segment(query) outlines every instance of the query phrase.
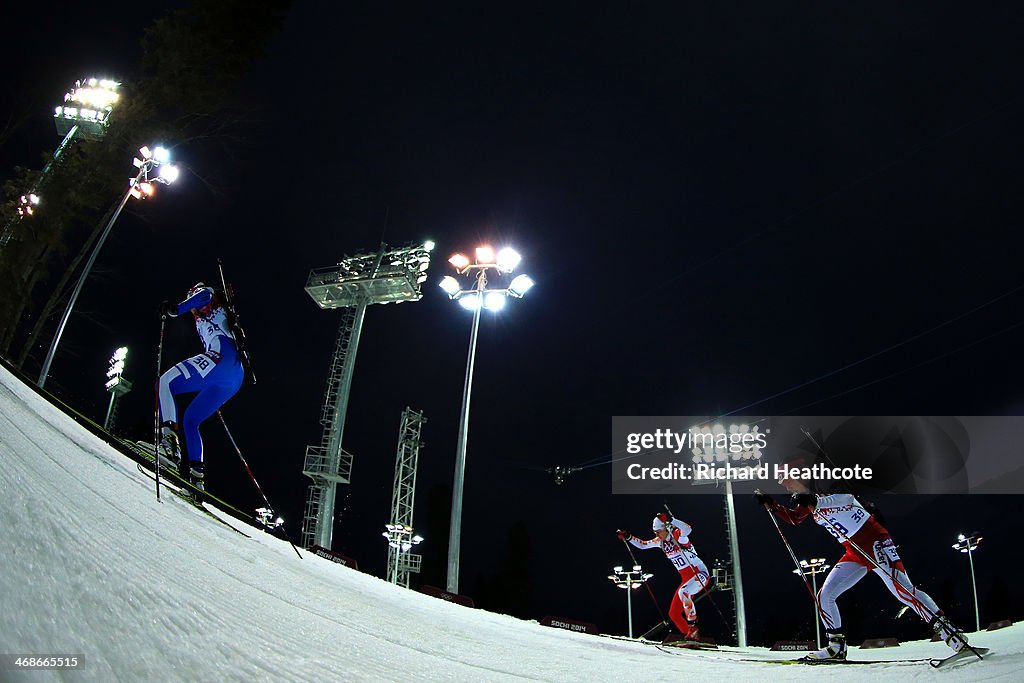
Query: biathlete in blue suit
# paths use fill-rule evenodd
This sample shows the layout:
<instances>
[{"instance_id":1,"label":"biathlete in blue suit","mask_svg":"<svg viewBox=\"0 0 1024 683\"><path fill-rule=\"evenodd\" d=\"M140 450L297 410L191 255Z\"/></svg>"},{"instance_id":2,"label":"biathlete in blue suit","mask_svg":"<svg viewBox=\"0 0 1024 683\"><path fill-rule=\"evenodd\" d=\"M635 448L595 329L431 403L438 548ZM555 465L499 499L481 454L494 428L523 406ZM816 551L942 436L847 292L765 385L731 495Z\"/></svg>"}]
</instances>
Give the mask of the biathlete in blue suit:
<instances>
[{"instance_id":1,"label":"biathlete in blue suit","mask_svg":"<svg viewBox=\"0 0 1024 683\"><path fill-rule=\"evenodd\" d=\"M161 426L161 440L158 452L164 464L174 466L199 489L204 489L204 471L203 448L199 425L211 416L237 392L243 381L245 372L226 308L219 293L200 282L190 289L185 300L177 304L166 302L161 305L161 314L172 317L191 312L194 318L197 331L205 347L203 352L178 363L164 373L159 380L159 406ZM175 399L179 394L196 394L185 410L180 425ZM181 450L179 435L184 437L184 459Z\"/></svg>"}]
</instances>

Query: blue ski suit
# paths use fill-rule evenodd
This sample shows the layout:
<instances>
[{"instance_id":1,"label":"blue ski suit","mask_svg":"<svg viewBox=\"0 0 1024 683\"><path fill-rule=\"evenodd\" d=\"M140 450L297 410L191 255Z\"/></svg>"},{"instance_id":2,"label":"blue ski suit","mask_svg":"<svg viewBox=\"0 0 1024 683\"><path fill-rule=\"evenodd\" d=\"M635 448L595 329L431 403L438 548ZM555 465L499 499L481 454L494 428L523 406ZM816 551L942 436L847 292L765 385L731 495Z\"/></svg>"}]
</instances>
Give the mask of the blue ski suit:
<instances>
[{"instance_id":1,"label":"blue ski suit","mask_svg":"<svg viewBox=\"0 0 1024 683\"><path fill-rule=\"evenodd\" d=\"M244 379L244 370L228 320L227 313L218 296L211 287L205 287L177 305L177 311L169 313L175 317L191 311L194 317L197 331L205 347L204 352L178 363L164 373L159 380L159 406L161 423L170 422L178 425L175 397L181 394L197 393L186 408L180 425L187 457L192 464L203 462L203 445L198 426L212 415L238 391Z\"/></svg>"}]
</instances>

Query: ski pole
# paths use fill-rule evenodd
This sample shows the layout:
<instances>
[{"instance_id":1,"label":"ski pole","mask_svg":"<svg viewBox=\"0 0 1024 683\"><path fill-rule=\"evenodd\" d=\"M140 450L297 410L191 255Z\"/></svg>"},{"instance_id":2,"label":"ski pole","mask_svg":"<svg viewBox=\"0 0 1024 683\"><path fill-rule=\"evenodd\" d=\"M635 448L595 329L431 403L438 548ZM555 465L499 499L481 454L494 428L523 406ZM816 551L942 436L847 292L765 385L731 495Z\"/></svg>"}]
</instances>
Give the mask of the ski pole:
<instances>
[{"instance_id":1,"label":"ski pole","mask_svg":"<svg viewBox=\"0 0 1024 683\"><path fill-rule=\"evenodd\" d=\"M893 582L894 586L903 591L914 604L923 612L927 613L931 618L926 621L915 608L915 613L930 625L937 619L938 615L916 598L916 589L913 585L909 589L902 582L895 568L888 572L866 551L851 539L845 531L826 517L815 510L811 513L816 520L823 520L828 523L835 533L841 537L878 571L888 573ZM980 659L985 659L975 648L965 641L963 645ZM908 575L904 571L904 576Z\"/></svg>"},{"instance_id":2,"label":"ski pole","mask_svg":"<svg viewBox=\"0 0 1024 683\"><path fill-rule=\"evenodd\" d=\"M811 586L792 548L784 534L772 510L766 507L766 510L772 520L774 525L796 568L799 575L803 581L805 586L813 601L820 617L822 612L818 598Z\"/></svg>"},{"instance_id":3,"label":"ski pole","mask_svg":"<svg viewBox=\"0 0 1024 683\"><path fill-rule=\"evenodd\" d=\"M690 563L684 547L681 554L701 586L705 596L706 595L724 623L729 627L729 622L710 594L706 583L700 579L700 575L697 569ZM666 503L663 503L663 507L672 519L676 518Z\"/></svg>"},{"instance_id":4,"label":"ski pole","mask_svg":"<svg viewBox=\"0 0 1024 683\"><path fill-rule=\"evenodd\" d=\"M242 453L229 429L221 411L218 409L217 414L233 447L238 455L251 480L268 508L273 512L273 508L253 474L249 465ZM284 531L286 538L301 560L302 557L282 523L281 527Z\"/></svg>"},{"instance_id":5,"label":"ski pole","mask_svg":"<svg viewBox=\"0 0 1024 683\"><path fill-rule=\"evenodd\" d=\"M649 595L652 600L661 619L663 625L669 625L670 622L667 620L658 603L648 582L644 581L644 584L647 589ZM624 545L631 558L634 567L639 565L633 552L627 540L625 539L621 539Z\"/></svg>"},{"instance_id":6,"label":"ski pole","mask_svg":"<svg viewBox=\"0 0 1024 683\"><path fill-rule=\"evenodd\" d=\"M815 520L823 520L838 538L839 536L861 555L869 564L882 573L888 573L893 582L894 586L905 593L921 611L930 615L931 619L926 621L915 608L915 613L930 625L939 616L915 597L916 590L913 586L909 589L902 583L895 569L888 572L868 553L850 538L845 531L815 509L811 512ZM823 614L819 601L807 581L792 549L781 530L777 520L771 510L766 508L779 534L804 580L805 585L815 601L819 614ZM964 646L979 658L983 659L982 655L972 646L964 641Z\"/></svg>"},{"instance_id":7,"label":"ski pole","mask_svg":"<svg viewBox=\"0 0 1024 683\"><path fill-rule=\"evenodd\" d=\"M157 369L155 393L154 426L154 454L156 454L155 478L156 494L157 500L160 501L160 479L159 452L160 430L160 412L159 399L162 358L162 349L165 329L166 315L161 311L160 320L160 329L157 354Z\"/></svg>"},{"instance_id":8,"label":"ski pole","mask_svg":"<svg viewBox=\"0 0 1024 683\"><path fill-rule=\"evenodd\" d=\"M916 590L912 585L908 590L899 579L895 568L888 571L865 550L855 543L850 537L844 528L829 519L815 509L810 513L822 526L827 525L837 538L841 538L873 567L884 573L888 573L894 585L900 589L914 602L914 606L918 606L923 611L931 615L933 621L937 614L921 601L913 597ZM778 528L778 521L774 525ZM772 514L772 519L776 518ZM783 532L779 528L779 533Z\"/></svg>"},{"instance_id":9,"label":"ski pole","mask_svg":"<svg viewBox=\"0 0 1024 683\"><path fill-rule=\"evenodd\" d=\"M937 615L922 603L913 597L916 590L913 586L909 589L900 581L896 572L895 568L888 572L865 550L850 538L848 534L840 527L825 516L821 514L815 509L811 514L817 520L823 520L831 529L854 549L878 571L889 574L892 579L894 584L904 591L922 611L928 614L934 619Z\"/></svg>"}]
</instances>

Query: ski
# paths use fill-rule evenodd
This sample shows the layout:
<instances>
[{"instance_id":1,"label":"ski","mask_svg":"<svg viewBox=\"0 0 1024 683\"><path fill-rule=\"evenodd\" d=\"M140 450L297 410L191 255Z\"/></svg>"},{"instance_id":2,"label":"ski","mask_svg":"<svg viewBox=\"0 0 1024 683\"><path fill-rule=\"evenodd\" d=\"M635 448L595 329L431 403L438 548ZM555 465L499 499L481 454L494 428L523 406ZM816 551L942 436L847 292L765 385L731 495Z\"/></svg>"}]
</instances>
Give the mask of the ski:
<instances>
[{"instance_id":1,"label":"ski","mask_svg":"<svg viewBox=\"0 0 1024 683\"><path fill-rule=\"evenodd\" d=\"M750 659L741 661L751 662L753 661L766 663L787 665L792 664L798 664L814 666L860 665L910 663L922 663L930 660L924 659L877 660L835 660L831 659L825 660L818 660L801 658L793 660L754 660Z\"/></svg>"},{"instance_id":2,"label":"ski","mask_svg":"<svg viewBox=\"0 0 1024 683\"><path fill-rule=\"evenodd\" d=\"M664 642L659 644L660 647L680 649L701 650L713 650L717 651L719 649L717 645L697 640L678 640L671 642Z\"/></svg>"},{"instance_id":3,"label":"ski","mask_svg":"<svg viewBox=\"0 0 1024 683\"><path fill-rule=\"evenodd\" d=\"M180 473L174 468L160 464L160 475L185 490L203 497L204 501L243 521L255 522L255 518L250 514L239 509L205 490L200 490L190 481L182 477ZM153 454L153 445L147 442L135 442L127 440L119 441L132 453L144 459L151 469L156 466L156 459ZM141 472L153 479L152 474L143 467L136 457L137 464Z\"/></svg>"},{"instance_id":4,"label":"ski","mask_svg":"<svg viewBox=\"0 0 1024 683\"><path fill-rule=\"evenodd\" d=\"M698 656L725 661L779 665L799 665L822 666L847 665L896 664L918 664L932 661L927 658L887 660L818 660L796 659L756 659L752 657L719 657L708 653L715 652L726 654L733 654L742 652L737 650L715 650L711 648L691 648L667 646L663 644L656 644L657 649L674 655L691 656Z\"/></svg>"},{"instance_id":5,"label":"ski","mask_svg":"<svg viewBox=\"0 0 1024 683\"><path fill-rule=\"evenodd\" d=\"M973 658L978 660L982 660L984 655L986 655L990 652L990 648L967 646L959 652L951 655L945 658L937 659L933 659L929 661L930 665L934 668L940 668L961 660L969 660Z\"/></svg>"},{"instance_id":6,"label":"ski","mask_svg":"<svg viewBox=\"0 0 1024 683\"><path fill-rule=\"evenodd\" d=\"M166 489L170 491L178 497L183 500L215 521L237 533L247 538L251 538L251 536L240 529L222 519L205 507L201 501L196 499L191 492L166 486ZM156 476L143 468L142 465L137 463L138 470L151 479L155 480ZM167 475L170 470L161 466L161 472Z\"/></svg>"},{"instance_id":7,"label":"ski","mask_svg":"<svg viewBox=\"0 0 1024 683\"><path fill-rule=\"evenodd\" d=\"M915 659L881 660L815 660L805 659L773 660L765 660L748 658L744 659L734 660L750 663L761 663L781 665L835 666L848 665L880 665L903 664L916 664L931 661L923 658Z\"/></svg>"},{"instance_id":8,"label":"ski","mask_svg":"<svg viewBox=\"0 0 1024 683\"><path fill-rule=\"evenodd\" d=\"M246 538L251 538L251 536L240 529L222 519L204 506L203 503L184 491L171 489L173 493L186 502L203 513L208 517L218 522L229 529Z\"/></svg>"}]
</instances>

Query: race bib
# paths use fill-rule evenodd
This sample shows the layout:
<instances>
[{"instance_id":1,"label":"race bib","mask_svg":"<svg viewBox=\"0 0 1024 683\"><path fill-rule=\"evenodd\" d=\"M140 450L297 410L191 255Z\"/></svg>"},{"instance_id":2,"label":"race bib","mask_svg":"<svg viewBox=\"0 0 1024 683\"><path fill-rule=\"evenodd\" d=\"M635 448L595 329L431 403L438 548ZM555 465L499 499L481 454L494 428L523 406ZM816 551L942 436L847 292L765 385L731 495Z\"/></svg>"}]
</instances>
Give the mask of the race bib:
<instances>
[{"instance_id":1,"label":"race bib","mask_svg":"<svg viewBox=\"0 0 1024 683\"><path fill-rule=\"evenodd\" d=\"M896 547L891 537L881 541L876 541L874 544L875 557L879 565L884 566L888 566L900 561L900 557Z\"/></svg>"},{"instance_id":2,"label":"race bib","mask_svg":"<svg viewBox=\"0 0 1024 683\"><path fill-rule=\"evenodd\" d=\"M206 377L216 366L215 360L206 354L200 354L184 361L191 367L202 377Z\"/></svg>"}]
</instances>

